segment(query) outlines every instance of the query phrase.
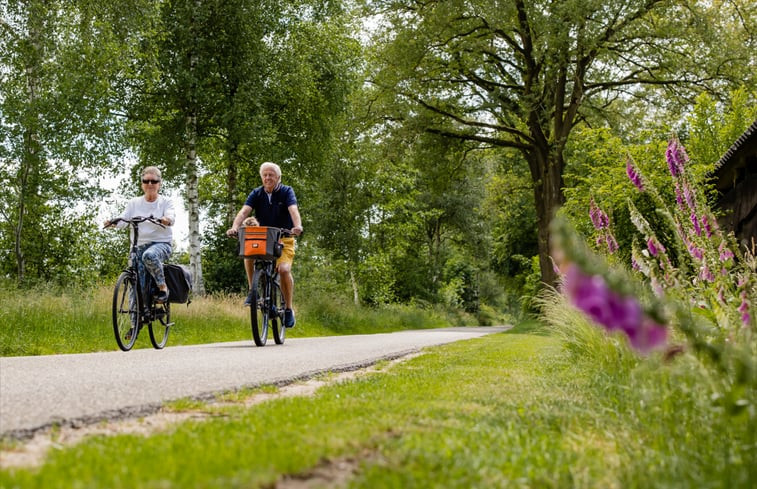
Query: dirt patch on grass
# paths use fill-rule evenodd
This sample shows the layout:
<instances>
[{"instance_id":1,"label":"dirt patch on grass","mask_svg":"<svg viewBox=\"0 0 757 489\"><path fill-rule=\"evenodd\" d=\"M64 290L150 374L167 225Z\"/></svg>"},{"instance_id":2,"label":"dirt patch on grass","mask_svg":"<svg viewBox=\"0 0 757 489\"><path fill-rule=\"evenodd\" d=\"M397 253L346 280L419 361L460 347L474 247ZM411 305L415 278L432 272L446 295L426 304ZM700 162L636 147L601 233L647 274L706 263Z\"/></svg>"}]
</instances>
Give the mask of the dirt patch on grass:
<instances>
[{"instance_id":1,"label":"dirt patch on grass","mask_svg":"<svg viewBox=\"0 0 757 489\"><path fill-rule=\"evenodd\" d=\"M164 431L176 424L191 420L202 420L221 415L217 408L227 406L250 407L274 399L287 397L312 396L321 387L349 381L367 374L381 371L397 363L402 362L421 354L417 352L356 370L322 374L279 387L273 393L263 390L253 391L249 394L231 392L218 395L216 399L201 402L203 408L181 409L168 405L151 414L123 419L105 420L90 424L75 424L42 429L28 439L4 440L0 449L0 467L5 469L19 467L33 467L41 465L51 449L59 449L74 445L91 436L111 436L121 434L138 434L147 436ZM343 459L324 463L314 468L311 475L287 476L275 484L277 489L304 489L316 487L339 485L339 480L352 474L356 468L358 460ZM297 485L311 479L315 485Z\"/></svg>"}]
</instances>

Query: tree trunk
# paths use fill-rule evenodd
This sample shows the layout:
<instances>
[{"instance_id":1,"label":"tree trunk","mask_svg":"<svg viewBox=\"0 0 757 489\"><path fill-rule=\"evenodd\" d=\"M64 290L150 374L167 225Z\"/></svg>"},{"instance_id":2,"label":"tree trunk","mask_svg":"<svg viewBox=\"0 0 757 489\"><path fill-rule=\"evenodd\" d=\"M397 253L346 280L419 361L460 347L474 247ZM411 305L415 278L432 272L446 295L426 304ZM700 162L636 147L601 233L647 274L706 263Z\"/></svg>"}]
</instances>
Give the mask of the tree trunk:
<instances>
[{"instance_id":1,"label":"tree trunk","mask_svg":"<svg viewBox=\"0 0 757 489\"><path fill-rule=\"evenodd\" d=\"M556 285L557 277L551 257L550 246L550 235L549 226L557 211L565 202L563 191L563 171L564 163L562 154L557 152L551 152L546 144L537 147L524 155L528 159L534 184L534 193L537 215L537 226L540 272L543 283L550 285Z\"/></svg>"},{"instance_id":2,"label":"tree trunk","mask_svg":"<svg viewBox=\"0 0 757 489\"><path fill-rule=\"evenodd\" d=\"M189 249L190 267L194 280L193 291L201 296L205 293L202 269L201 251L202 247L199 223L199 202L197 157L196 152L197 134L196 93L197 87L194 83L189 92L190 106L187 116L185 132L186 176L186 199L188 215L189 237ZM193 52L190 56L190 64L189 69L193 77L198 56ZM195 12L199 7L199 1L195 0Z\"/></svg>"},{"instance_id":3,"label":"tree trunk","mask_svg":"<svg viewBox=\"0 0 757 489\"><path fill-rule=\"evenodd\" d=\"M349 273L350 277L350 281L353 291L353 301L356 306L360 305L359 304L359 290L354 270L351 266Z\"/></svg>"},{"instance_id":4,"label":"tree trunk","mask_svg":"<svg viewBox=\"0 0 757 489\"><path fill-rule=\"evenodd\" d=\"M201 296L205 293L202 271L201 249L202 249L199 225L199 206L198 175L195 142L195 137L196 131L193 129L196 125L196 118L190 115L187 126L189 132L186 145L186 153L187 157L186 166L186 199L188 214L189 236L189 249L190 267L194 280L193 291Z\"/></svg>"},{"instance_id":5,"label":"tree trunk","mask_svg":"<svg viewBox=\"0 0 757 489\"><path fill-rule=\"evenodd\" d=\"M42 15L30 8L28 19L28 42L31 47L32 54L25 65L27 96L26 107L30 114L25 121L22 157L18 175L18 190L17 217L14 228L14 250L17 268L17 278L19 285L26 280L26 257L23 245L23 239L25 219L30 209L38 203L40 169L42 165L40 144L38 132L39 117L36 108L39 96L39 62L44 56L41 38L44 27L44 20Z\"/></svg>"}]
</instances>

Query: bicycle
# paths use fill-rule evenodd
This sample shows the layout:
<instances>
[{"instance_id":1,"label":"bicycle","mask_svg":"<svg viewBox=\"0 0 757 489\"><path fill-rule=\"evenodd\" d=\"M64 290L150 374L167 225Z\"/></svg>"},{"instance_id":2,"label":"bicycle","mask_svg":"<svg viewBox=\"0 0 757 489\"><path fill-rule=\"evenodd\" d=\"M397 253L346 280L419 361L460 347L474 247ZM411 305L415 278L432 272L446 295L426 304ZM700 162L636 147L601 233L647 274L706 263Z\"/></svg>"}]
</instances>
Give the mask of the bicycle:
<instances>
[{"instance_id":1,"label":"bicycle","mask_svg":"<svg viewBox=\"0 0 757 489\"><path fill-rule=\"evenodd\" d=\"M252 301L250 307L250 316L251 328L254 342L259 347L266 346L270 326L275 343L280 345L284 343L286 334L286 328L284 322L284 317L286 305L280 283L276 262L281 253L280 247L277 254L254 258L255 262L252 283ZM278 242L281 237L293 235L289 229L266 227L266 230L275 230L274 246L281 246ZM239 237L241 246L243 246L244 238L244 232L240 232Z\"/></svg>"},{"instance_id":2,"label":"bicycle","mask_svg":"<svg viewBox=\"0 0 757 489\"><path fill-rule=\"evenodd\" d=\"M128 219L116 218L110 221L109 227L121 221L126 222L133 228L132 241L126 269L120 274L114 289L112 307L112 319L114 332L117 344L122 351L128 351L132 349L143 326L147 324L152 345L155 349L161 349L167 344L170 328L174 323L170 322L170 305L168 301L161 303L156 303L152 292L156 289L152 276L146 271L148 277L146 290L142 290L141 282L139 278L137 262L137 245L139 233L138 225L145 221L164 227L160 221L152 216L146 217L139 216Z\"/></svg>"}]
</instances>

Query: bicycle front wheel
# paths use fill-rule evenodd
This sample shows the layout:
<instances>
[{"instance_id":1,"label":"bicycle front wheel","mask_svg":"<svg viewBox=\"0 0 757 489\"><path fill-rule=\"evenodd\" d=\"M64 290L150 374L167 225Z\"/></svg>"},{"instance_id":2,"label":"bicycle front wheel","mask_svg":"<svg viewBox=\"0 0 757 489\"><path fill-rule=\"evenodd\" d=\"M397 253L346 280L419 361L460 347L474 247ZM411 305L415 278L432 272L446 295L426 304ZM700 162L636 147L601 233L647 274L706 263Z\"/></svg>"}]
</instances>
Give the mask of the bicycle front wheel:
<instances>
[{"instance_id":1,"label":"bicycle front wheel","mask_svg":"<svg viewBox=\"0 0 757 489\"><path fill-rule=\"evenodd\" d=\"M140 303L136 288L135 278L127 272L123 272L119 277L115 286L113 297L112 310L112 319L114 332L117 343L119 347L122 351L129 351L135 344L139 329L139 317Z\"/></svg>"},{"instance_id":2,"label":"bicycle front wheel","mask_svg":"<svg viewBox=\"0 0 757 489\"><path fill-rule=\"evenodd\" d=\"M167 302L154 305L154 320L149 325L149 332L151 343L155 349L162 349L166 344L168 339L170 328L172 324L170 321L170 303Z\"/></svg>"},{"instance_id":3,"label":"bicycle front wheel","mask_svg":"<svg viewBox=\"0 0 757 489\"><path fill-rule=\"evenodd\" d=\"M284 323L284 313L286 305L283 294L280 287L280 284L274 281L271 288L272 302L270 310L270 318L274 339L276 344L283 344L285 340L286 330Z\"/></svg>"},{"instance_id":4,"label":"bicycle front wheel","mask_svg":"<svg viewBox=\"0 0 757 489\"><path fill-rule=\"evenodd\" d=\"M253 279L253 300L250 308L252 333L254 341L257 346L265 346L268 334L269 300L267 293L268 285L268 278L266 274L263 270L256 270Z\"/></svg>"}]
</instances>

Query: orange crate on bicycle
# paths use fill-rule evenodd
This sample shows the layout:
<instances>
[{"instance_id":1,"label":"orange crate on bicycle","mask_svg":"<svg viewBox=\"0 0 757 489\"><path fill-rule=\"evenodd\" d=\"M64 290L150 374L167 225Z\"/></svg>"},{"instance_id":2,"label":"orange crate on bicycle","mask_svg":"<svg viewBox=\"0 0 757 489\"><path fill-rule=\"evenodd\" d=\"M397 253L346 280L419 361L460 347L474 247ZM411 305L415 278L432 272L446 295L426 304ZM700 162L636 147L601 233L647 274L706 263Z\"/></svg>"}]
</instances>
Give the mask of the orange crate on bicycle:
<instances>
[{"instance_id":1,"label":"orange crate on bicycle","mask_svg":"<svg viewBox=\"0 0 757 489\"><path fill-rule=\"evenodd\" d=\"M281 237L281 232L280 228L261 226L243 226L239 228L238 236L239 242L239 257L263 260L274 260L281 256L283 245L280 241Z\"/></svg>"}]
</instances>

